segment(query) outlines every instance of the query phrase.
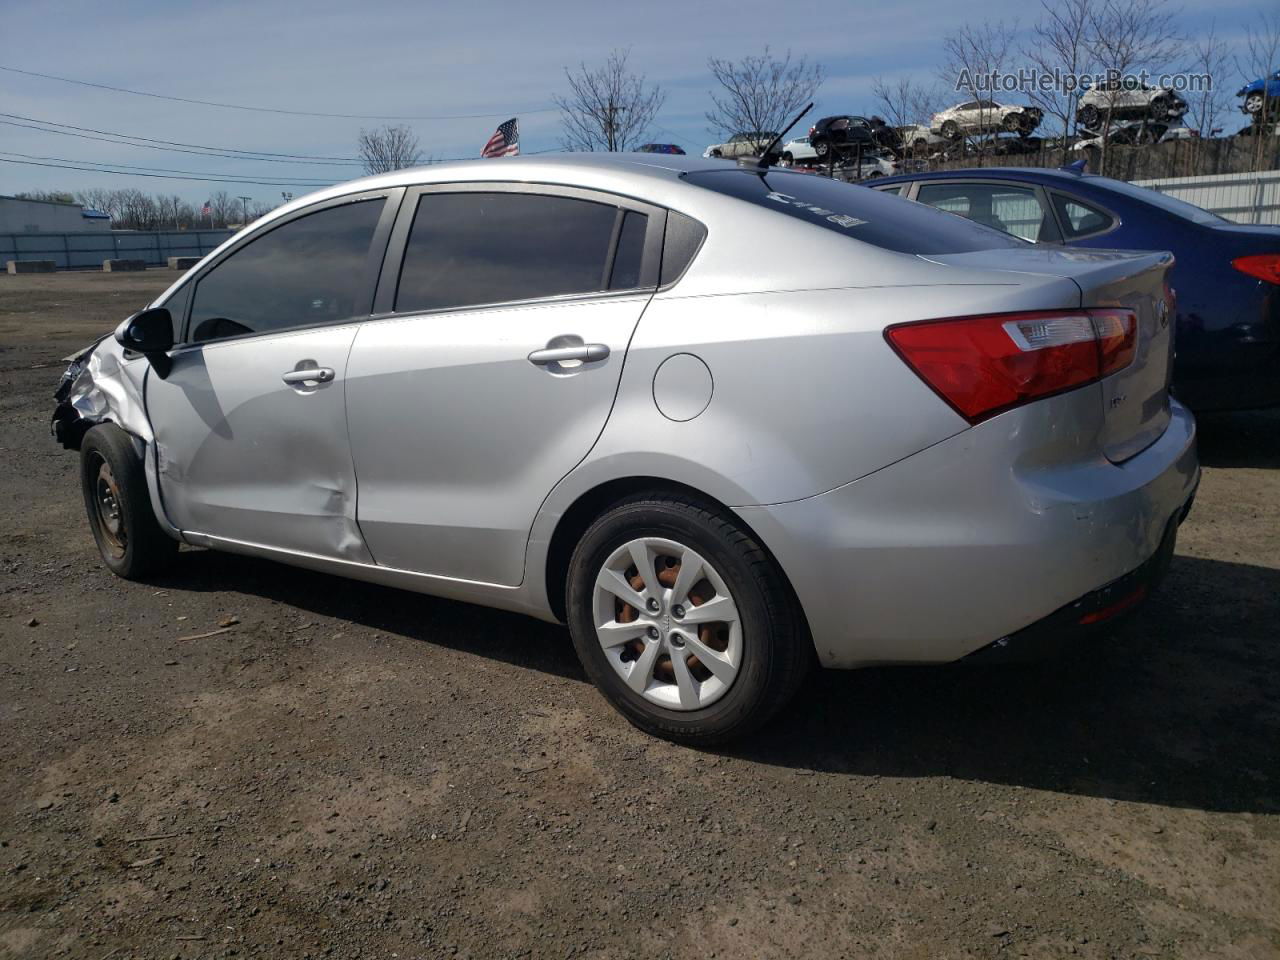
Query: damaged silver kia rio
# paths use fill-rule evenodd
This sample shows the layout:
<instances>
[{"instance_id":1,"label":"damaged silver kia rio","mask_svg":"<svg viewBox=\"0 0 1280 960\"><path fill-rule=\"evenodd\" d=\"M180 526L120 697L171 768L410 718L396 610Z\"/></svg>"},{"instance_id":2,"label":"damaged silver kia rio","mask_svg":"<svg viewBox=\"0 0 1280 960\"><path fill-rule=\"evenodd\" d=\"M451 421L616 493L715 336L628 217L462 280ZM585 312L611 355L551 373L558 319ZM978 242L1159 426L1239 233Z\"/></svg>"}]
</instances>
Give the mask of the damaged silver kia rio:
<instances>
[{"instance_id":1,"label":"damaged silver kia rio","mask_svg":"<svg viewBox=\"0 0 1280 960\"><path fill-rule=\"evenodd\" d=\"M938 210L826 178L690 158L616 155L524 158L444 164L343 184L290 203L234 237L72 364L59 388L55 435L81 454L83 492L93 532L107 566L126 579L173 566L180 541L566 622L587 674L630 721L657 735L693 743L723 742L760 724L790 698L812 661L837 668L1018 656L1073 639L1137 604L1162 574L1199 479L1193 418L1167 391L1173 344L1168 255L1035 247Z\"/></svg>"}]
</instances>

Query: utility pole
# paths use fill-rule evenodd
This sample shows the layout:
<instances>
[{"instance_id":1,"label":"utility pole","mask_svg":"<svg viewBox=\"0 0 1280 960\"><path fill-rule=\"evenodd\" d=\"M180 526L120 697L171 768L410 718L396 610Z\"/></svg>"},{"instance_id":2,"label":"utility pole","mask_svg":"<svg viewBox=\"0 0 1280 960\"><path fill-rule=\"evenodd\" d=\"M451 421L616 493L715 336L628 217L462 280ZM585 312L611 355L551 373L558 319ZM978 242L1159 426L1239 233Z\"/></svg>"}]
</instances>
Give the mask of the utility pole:
<instances>
[{"instance_id":1,"label":"utility pole","mask_svg":"<svg viewBox=\"0 0 1280 960\"><path fill-rule=\"evenodd\" d=\"M248 225L248 219L247 202L252 198L245 196L241 196L237 198L242 200L243 212L242 225Z\"/></svg>"}]
</instances>

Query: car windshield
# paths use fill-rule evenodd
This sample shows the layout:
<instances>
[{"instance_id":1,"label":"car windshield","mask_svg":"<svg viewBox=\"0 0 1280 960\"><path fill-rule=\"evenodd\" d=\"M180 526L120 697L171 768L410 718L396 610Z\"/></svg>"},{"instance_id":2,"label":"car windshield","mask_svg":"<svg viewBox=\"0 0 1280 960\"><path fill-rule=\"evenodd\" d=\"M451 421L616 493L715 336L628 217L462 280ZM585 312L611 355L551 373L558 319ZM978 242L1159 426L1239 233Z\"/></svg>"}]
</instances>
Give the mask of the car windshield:
<instances>
[{"instance_id":1,"label":"car windshield","mask_svg":"<svg viewBox=\"0 0 1280 960\"><path fill-rule=\"evenodd\" d=\"M886 193L818 176L773 170L767 171L744 170L698 171L684 175L685 182L766 208L828 230L887 250L914 255L934 255L1026 246L1024 242L1001 232L928 206L904 200Z\"/></svg>"},{"instance_id":2,"label":"car windshield","mask_svg":"<svg viewBox=\"0 0 1280 960\"><path fill-rule=\"evenodd\" d=\"M1135 185L1129 182L1107 179L1105 185L1107 189L1139 201L1147 203L1175 216L1203 224L1214 224L1229 223L1226 219L1192 204L1172 197L1155 190Z\"/></svg>"}]
</instances>

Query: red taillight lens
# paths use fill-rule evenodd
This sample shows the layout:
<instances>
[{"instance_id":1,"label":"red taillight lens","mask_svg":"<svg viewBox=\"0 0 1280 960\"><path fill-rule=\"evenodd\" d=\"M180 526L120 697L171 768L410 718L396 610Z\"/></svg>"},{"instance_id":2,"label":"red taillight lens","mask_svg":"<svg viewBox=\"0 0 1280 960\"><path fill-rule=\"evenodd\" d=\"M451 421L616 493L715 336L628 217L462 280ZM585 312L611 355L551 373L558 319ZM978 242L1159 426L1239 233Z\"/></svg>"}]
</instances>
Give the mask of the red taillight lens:
<instances>
[{"instance_id":1,"label":"red taillight lens","mask_svg":"<svg viewBox=\"0 0 1280 960\"><path fill-rule=\"evenodd\" d=\"M975 423L1017 406L1095 381L1129 366L1137 352L1137 323L1133 311L1107 308L1070 311L1053 311L958 318L905 324L887 328L886 338L907 364L970 423Z\"/></svg>"},{"instance_id":2,"label":"red taillight lens","mask_svg":"<svg viewBox=\"0 0 1280 960\"><path fill-rule=\"evenodd\" d=\"M1232 260L1232 266L1236 269L1255 278L1274 284L1280 285L1280 254L1260 254L1241 257Z\"/></svg>"}]
</instances>

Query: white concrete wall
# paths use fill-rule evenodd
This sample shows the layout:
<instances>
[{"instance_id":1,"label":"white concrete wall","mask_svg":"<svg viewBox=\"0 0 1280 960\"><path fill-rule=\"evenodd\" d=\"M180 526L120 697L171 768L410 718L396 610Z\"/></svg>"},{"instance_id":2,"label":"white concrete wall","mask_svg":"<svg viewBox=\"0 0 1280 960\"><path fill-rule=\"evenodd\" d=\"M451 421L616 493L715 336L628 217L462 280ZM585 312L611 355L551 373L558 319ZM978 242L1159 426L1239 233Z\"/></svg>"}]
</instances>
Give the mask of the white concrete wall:
<instances>
[{"instance_id":1,"label":"white concrete wall","mask_svg":"<svg viewBox=\"0 0 1280 960\"><path fill-rule=\"evenodd\" d=\"M1259 173L1248 173L1132 181L1137 185L1154 189L1239 223L1280 225L1280 171L1267 171Z\"/></svg>"}]
</instances>

